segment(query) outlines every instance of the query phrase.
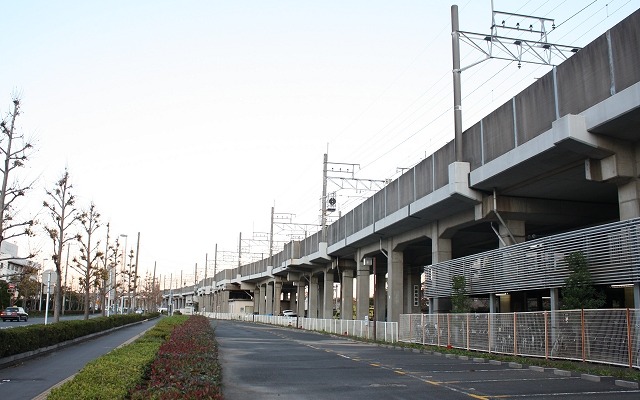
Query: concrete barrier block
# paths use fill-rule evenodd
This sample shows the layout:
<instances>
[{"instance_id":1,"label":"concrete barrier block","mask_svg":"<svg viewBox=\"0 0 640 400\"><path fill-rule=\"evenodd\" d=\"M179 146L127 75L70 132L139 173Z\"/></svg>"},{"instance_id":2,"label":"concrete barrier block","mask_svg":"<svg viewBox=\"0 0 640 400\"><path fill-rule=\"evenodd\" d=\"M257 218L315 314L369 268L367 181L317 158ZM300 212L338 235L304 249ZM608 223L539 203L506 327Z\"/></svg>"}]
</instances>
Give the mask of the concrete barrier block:
<instances>
[{"instance_id":1,"label":"concrete barrier block","mask_svg":"<svg viewBox=\"0 0 640 400\"><path fill-rule=\"evenodd\" d=\"M607 376L603 376L588 374L581 374L581 379L582 379L594 382L611 382L613 381L613 377Z\"/></svg>"},{"instance_id":2,"label":"concrete barrier block","mask_svg":"<svg viewBox=\"0 0 640 400\"><path fill-rule=\"evenodd\" d=\"M627 381L621 380L615 380L615 385L618 386L626 388L637 389L639 388L639 384L636 382Z\"/></svg>"}]
</instances>

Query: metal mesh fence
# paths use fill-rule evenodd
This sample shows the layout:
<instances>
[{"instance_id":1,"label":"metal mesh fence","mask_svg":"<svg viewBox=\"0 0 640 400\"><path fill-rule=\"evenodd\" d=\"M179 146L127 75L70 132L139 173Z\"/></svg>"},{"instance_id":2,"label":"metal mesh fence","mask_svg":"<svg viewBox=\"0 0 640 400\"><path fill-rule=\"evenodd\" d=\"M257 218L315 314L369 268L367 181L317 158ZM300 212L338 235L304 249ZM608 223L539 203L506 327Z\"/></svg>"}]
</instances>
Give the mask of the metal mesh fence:
<instances>
[{"instance_id":1,"label":"metal mesh fence","mask_svg":"<svg viewBox=\"0 0 640 400\"><path fill-rule=\"evenodd\" d=\"M580 310L483 314L401 314L398 332L398 341L429 345L522 356L577 360L640 368L640 309L605 309L601 310Z\"/></svg>"}]
</instances>

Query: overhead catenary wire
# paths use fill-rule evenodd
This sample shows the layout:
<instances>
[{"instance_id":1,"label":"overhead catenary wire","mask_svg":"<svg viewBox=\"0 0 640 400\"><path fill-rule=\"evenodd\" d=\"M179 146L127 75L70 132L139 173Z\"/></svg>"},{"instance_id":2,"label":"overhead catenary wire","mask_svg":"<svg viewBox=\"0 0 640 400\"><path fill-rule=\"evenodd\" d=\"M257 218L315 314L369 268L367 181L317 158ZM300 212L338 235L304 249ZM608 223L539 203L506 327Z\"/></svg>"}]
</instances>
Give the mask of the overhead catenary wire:
<instances>
[{"instance_id":1,"label":"overhead catenary wire","mask_svg":"<svg viewBox=\"0 0 640 400\"><path fill-rule=\"evenodd\" d=\"M408 134L401 140L390 147L386 147L382 153L378 152L375 156L375 161L371 161L363 165L360 170L360 172L394 151L413 138L419 133L423 131L435 122L451 111L451 106L448 109L437 115L424 125ZM482 87L502 73L508 66L507 64L489 78L484 80L481 84L477 84L469 93L465 94L464 99L468 98L477 92ZM516 87L524 81L532 79L532 74L540 70L540 65L530 73L512 84L509 89ZM382 127L376 134L385 133L387 128L402 115L402 113L397 115L389 122ZM416 114L418 110L414 109L403 118L399 124L393 128L399 128L402 123L407 121L409 117ZM474 115L481 113L488 107L492 106L490 102L482 102L483 106ZM578 12L573 14L566 22L570 19L578 15L595 2L595 1L590 4ZM508 78L503 80L500 85L509 82L513 82L510 78L516 74L511 74ZM424 94L424 92L420 97L412 102L410 106L414 105ZM546 1L535 10L542 8L546 4L550 2ZM560 6L564 2L556 5L554 9ZM445 137L448 132L444 132Z\"/></svg>"}]
</instances>

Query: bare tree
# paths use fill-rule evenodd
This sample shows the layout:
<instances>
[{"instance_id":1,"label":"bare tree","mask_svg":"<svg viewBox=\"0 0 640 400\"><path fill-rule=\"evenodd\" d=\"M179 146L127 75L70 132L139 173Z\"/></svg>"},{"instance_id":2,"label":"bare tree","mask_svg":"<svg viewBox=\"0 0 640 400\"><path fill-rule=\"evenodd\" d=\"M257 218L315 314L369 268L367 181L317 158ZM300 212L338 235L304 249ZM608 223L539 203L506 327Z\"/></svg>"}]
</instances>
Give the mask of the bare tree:
<instances>
[{"instance_id":1,"label":"bare tree","mask_svg":"<svg viewBox=\"0 0 640 400\"><path fill-rule=\"evenodd\" d=\"M109 252L109 241L110 223L107 223L106 226L107 230L106 235L106 240L104 256L100 258L102 259L102 264L96 271L96 287L100 302L101 306L101 315L106 316L107 296L109 289L110 274L111 270L109 264L108 258Z\"/></svg>"},{"instance_id":2,"label":"bare tree","mask_svg":"<svg viewBox=\"0 0 640 400\"><path fill-rule=\"evenodd\" d=\"M58 289L55 296L54 317L55 322L59 321L62 303L62 252L65 244L75 240L76 236L70 232L70 228L79 220L80 216L75 207L75 196L71 193L72 186L69 180L69 172L65 169L62 177L57 181L53 190L46 190L46 194L50 199L50 201L44 200L43 205L50 213L53 225L44 227L52 241L53 245L53 250L52 259L55 265L57 277L56 278L56 286Z\"/></svg>"},{"instance_id":3,"label":"bare tree","mask_svg":"<svg viewBox=\"0 0 640 400\"><path fill-rule=\"evenodd\" d=\"M28 303L30 299L32 305L35 301L35 296L38 292L40 288L37 280L33 279L38 273L38 269L33 262L29 261L22 269L21 273L17 277L17 284L19 292L19 298L23 307L29 310Z\"/></svg>"},{"instance_id":4,"label":"bare tree","mask_svg":"<svg viewBox=\"0 0 640 400\"><path fill-rule=\"evenodd\" d=\"M126 259L122 272L123 277L126 277L127 283L127 313L133 313L133 308L132 289L135 284L135 280L138 278L135 272L136 268L134 261L135 254L133 249L131 249L129 255L126 256L129 258L129 262L130 263L126 264ZM128 265L128 270L126 269Z\"/></svg>"},{"instance_id":5,"label":"bare tree","mask_svg":"<svg viewBox=\"0 0 640 400\"><path fill-rule=\"evenodd\" d=\"M111 285L109 290L113 292L113 296L112 303L116 308L116 314L118 309L118 292L122 286L118 281L118 274L117 267L120 262L120 257L121 257L119 248L120 248L119 238L116 237L115 244L107 247L107 251L105 260L107 264L107 268L109 272Z\"/></svg>"},{"instance_id":6,"label":"bare tree","mask_svg":"<svg viewBox=\"0 0 640 400\"><path fill-rule=\"evenodd\" d=\"M3 241L25 235L30 236L34 235L32 228L35 223L33 219L24 221L17 219L16 201L25 196L26 192L31 189L31 185L23 185L14 179L12 183L9 182L14 178L15 170L24 166L33 147L29 141L25 141L24 135L17 133L16 120L20 112L20 102L18 98L13 98L13 109L0 123L0 154L1 159L0 172L2 176L2 186L0 190L0 246ZM28 259L34 257L34 253L20 259Z\"/></svg>"},{"instance_id":7,"label":"bare tree","mask_svg":"<svg viewBox=\"0 0 640 400\"><path fill-rule=\"evenodd\" d=\"M82 227L82 233L77 235L77 239L80 246L80 257L73 260L74 263L73 268L81 274L80 282L84 292L84 319L89 319L89 312L91 296L91 288L99 285L98 260L103 256L103 252L99 250L100 246L100 241L96 240L96 233L100 226L100 215L96 210L95 205L91 203L89 210L83 211L79 218L80 223Z\"/></svg>"}]
</instances>

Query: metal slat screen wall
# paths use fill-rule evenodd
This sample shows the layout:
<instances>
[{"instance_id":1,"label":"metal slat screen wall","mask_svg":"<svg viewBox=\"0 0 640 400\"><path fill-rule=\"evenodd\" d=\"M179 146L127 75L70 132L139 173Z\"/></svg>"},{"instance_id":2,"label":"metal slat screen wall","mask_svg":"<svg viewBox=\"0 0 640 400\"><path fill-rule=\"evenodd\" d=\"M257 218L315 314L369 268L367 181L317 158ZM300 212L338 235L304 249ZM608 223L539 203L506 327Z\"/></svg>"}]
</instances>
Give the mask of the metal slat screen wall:
<instances>
[{"instance_id":1,"label":"metal slat screen wall","mask_svg":"<svg viewBox=\"0 0 640 400\"><path fill-rule=\"evenodd\" d=\"M427 345L458 348L477 351L523 356L576 360L623 366L640 369L640 309L602 309L598 310L577 310L486 314L404 314L400 316L398 341Z\"/></svg>"},{"instance_id":2,"label":"metal slat screen wall","mask_svg":"<svg viewBox=\"0 0 640 400\"><path fill-rule=\"evenodd\" d=\"M640 281L640 219L632 219L533 240L507 247L430 265L425 267L425 296L429 298L436 297L448 297L451 293L452 277L458 275L465 276L470 294L485 294L517 290L551 288L562 287L569 272L564 257L573 252L582 252L587 260L594 284L622 284Z\"/></svg>"}]
</instances>

